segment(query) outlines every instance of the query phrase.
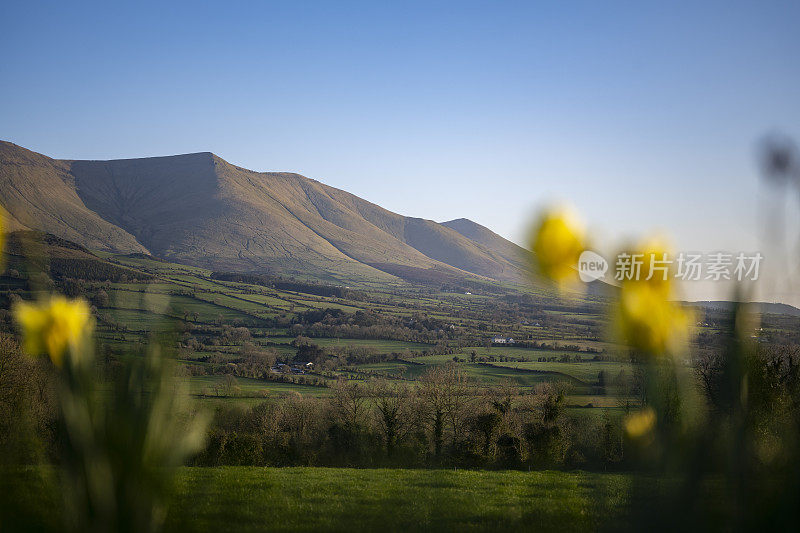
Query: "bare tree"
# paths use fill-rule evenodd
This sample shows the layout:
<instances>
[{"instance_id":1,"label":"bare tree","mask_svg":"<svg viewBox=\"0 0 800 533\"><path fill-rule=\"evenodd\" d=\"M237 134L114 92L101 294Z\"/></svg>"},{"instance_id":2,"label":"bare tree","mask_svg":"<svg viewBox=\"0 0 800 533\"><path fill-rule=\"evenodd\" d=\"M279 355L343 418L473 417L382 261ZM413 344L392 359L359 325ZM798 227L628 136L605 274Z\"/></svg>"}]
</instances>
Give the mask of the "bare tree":
<instances>
[{"instance_id":1,"label":"bare tree","mask_svg":"<svg viewBox=\"0 0 800 533\"><path fill-rule=\"evenodd\" d=\"M719 411L727 411L730 407L729 402L723 399L723 380L726 379L727 371L727 366L721 353L715 349L701 351L695 359L694 369L710 406Z\"/></svg>"},{"instance_id":2,"label":"bare tree","mask_svg":"<svg viewBox=\"0 0 800 533\"><path fill-rule=\"evenodd\" d=\"M381 380L373 383L370 389L370 394L374 399L374 412L377 424L381 431L386 448L387 457L392 457L397 444L418 426L420 410L416 408L413 396L409 392L408 388L404 385L393 386L385 381Z\"/></svg>"},{"instance_id":3,"label":"bare tree","mask_svg":"<svg viewBox=\"0 0 800 533\"><path fill-rule=\"evenodd\" d=\"M335 414L345 428L351 431L356 432L360 428L365 417L366 409L366 402L367 398L363 387L357 383L349 382L345 379L338 379L333 388L334 394L333 401Z\"/></svg>"},{"instance_id":4,"label":"bare tree","mask_svg":"<svg viewBox=\"0 0 800 533\"><path fill-rule=\"evenodd\" d=\"M422 384L421 394L427 408L429 422L432 426L435 453L437 457L441 455L444 439L445 426L449 428L451 433L452 442L454 445L458 437L465 410L470 400L465 376L456 364L448 363L448 364L432 368L421 378Z\"/></svg>"},{"instance_id":5,"label":"bare tree","mask_svg":"<svg viewBox=\"0 0 800 533\"><path fill-rule=\"evenodd\" d=\"M231 374L225 374L215 385L216 392L218 396L231 397L238 391L237 381L235 377Z\"/></svg>"}]
</instances>

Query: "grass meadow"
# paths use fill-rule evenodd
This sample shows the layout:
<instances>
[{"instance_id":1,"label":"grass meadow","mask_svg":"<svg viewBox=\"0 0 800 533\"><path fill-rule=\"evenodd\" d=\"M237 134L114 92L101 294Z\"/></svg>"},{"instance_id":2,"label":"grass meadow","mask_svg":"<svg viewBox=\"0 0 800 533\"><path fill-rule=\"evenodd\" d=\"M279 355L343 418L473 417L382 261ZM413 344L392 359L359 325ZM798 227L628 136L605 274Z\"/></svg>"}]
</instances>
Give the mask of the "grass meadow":
<instances>
[{"instance_id":1,"label":"grass meadow","mask_svg":"<svg viewBox=\"0 0 800 533\"><path fill-rule=\"evenodd\" d=\"M166 518L166 530L178 532L257 531L540 531L591 531L619 522L625 510L632 477L624 474L546 471L530 472L504 471L390 469L218 467L214 468L184 467L178 472L174 494ZM51 492L43 480L56 474L49 466L13 471L6 480L16 488L15 511L6 514L11 525L15 515L20 516L32 507L48 508L50 513L38 513L41 523L27 525L43 527L56 526L60 509L59 496Z\"/></svg>"}]
</instances>

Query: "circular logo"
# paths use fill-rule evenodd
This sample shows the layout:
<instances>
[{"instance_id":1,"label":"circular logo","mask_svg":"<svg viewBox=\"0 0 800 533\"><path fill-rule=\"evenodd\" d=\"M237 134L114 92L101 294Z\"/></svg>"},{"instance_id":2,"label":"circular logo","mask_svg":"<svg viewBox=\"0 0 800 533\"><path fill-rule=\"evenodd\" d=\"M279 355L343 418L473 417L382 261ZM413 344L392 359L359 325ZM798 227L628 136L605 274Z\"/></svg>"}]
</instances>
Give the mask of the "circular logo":
<instances>
[{"instance_id":1,"label":"circular logo","mask_svg":"<svg viewBox=\"0 0 800 533\"><path fill-rule=\"evenodd\" d=\"M604 277L608 269L608 263L604 258L595 252L589 250L585 250L580 255L578 263L578 268L580 279L584 282L589 282L601 279Z\"/></svg>"}]
</instances>

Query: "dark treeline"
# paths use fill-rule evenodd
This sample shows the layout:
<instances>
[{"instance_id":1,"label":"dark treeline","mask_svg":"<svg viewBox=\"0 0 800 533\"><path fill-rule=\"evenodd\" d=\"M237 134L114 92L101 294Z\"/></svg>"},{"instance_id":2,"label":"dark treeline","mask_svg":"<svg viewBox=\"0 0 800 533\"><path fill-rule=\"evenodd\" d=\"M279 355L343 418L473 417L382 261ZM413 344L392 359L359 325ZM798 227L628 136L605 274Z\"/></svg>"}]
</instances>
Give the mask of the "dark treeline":
<instances>
[{"instance_id":1,"label":"dark treeline","mask_svg":"<svg viewBox=\"0 0 800 533\"><path fill-rule=\"evenodd\" d=\"M77 280L123 282L140 280L149 282L154 276L104 261L82 246L47 233L31 231L17 231L8 235L5 252L8 263L5 267L12 277L25 279L47 273L54 281L70 279ZM53 250L61 250L57 253L45 253Z\"/></svg>"},{"instance_id":2,"label":"dark treeline","mask_svg":"<svg viewBox=\"0 0 800 533\"><path fill-rule=\"evenodd\" d=\"M520 348L524 348L542 350L557 350L579 352L584 352L588 354L598 354L603 353L601 349L589 347L583 347L577 344L563 343L531 340L533 341L515 341L514 346Z\"/></svg>"},{"instance_id":3,"label":"dark treeline","mask_svg":"<svg viewBox=\"0 0 800 533\"><path fill-rule=\"evenodd\" d=\"M510 382L489 388L475 387L455 363L433 367L411 386L397 380L335 381L331 398L309 398L297 394L264 402L253 407L227 407L217 411L206 449L194 460L197 465L289 465L510 468L576 468L600 470L635 468L642 449L622 436L622 415L648 401L648 390L637 371L626 379L631 405L599 416L576 416L565 407L565 386L546 382L532 391L520 392ZM743 421L749 432L771 440L788 438L785 429L800 419L800 350L791 346L759 346L747 362L750 376L748 394L752 417ZM726 395L727 370L721 353L707 353L696 362L696 375L711 416L725 416L735 403ZM720 444L709 441L709 454Z\"/></svg>"},{"instance_id":4,"label":"dark treeline","mask_svg":"<svg viewBox=\"0 0 800 533\"><path fill-rule=\"evenodd\" d=\"M432 467L447 466L498 468L612 468L624 463L624 444L619 421L607 415L598 417L572 417L566 413L564 388L556 384L542 384L532 393L521 395L511 384L476 391L455 364L432 368L414 388L383 380L363 382L341 381L334 384L331 398L313 398L296 395L261 403L253 407L225 407L217 411L206 449L194 460L197 465L346 466Z\"/></svg>"},{"instance_id":5,"label":"dark treeline","mask_svg":"<svg viewBox=\"0 0 800 533\"><path fill-rule=\"evenodd\" d=\"M151 275L95 259L68 259L50 258L50 275L57 280L68 279L94 281L107 281L120 283L150 281L154 279Z\"/></svg>"},{"instance_id":6,"label":"dark treeline","mask_svg":"<svg viewBox=\"0 0 800 533\"><path fill-rule=\"evenodd\" d=\"M40 265L40 270L46 272L50 279L43 279L41 272L28 272L28 265L19 258L9 255L6 274L9 278L17 279L23 282L19 288L25 290L31 290L29 283L30 279L39 286L43 283L79 283L84 284L98 281L120 283L135 282L145 282L153 280L153 276L146 273L133 270L94 258L48 258L45 264Z\"/></svg>"},{"instance_id":7,"label":"dark treeline","mask_svg":"<svg viewBox=\"0 0 800 533\"><path fill-rule=\"evenodd\" d=\"M511 384L483 390L470 383L455 364L434 367L411 387L396 380L334 381L330 398L305 397L295 393L277 399L268 399L250 408L241 404L217 409L204 450L192 462L197 465L216 465L443 466L450 465L515 468L577 466L586 467L617 464L623 459L621 431L610 417L571 417L566 414L564 390L553 384L543 384L535 392L521 395ZM55 384L53 369L44 360L25 357L13 336L0 335L0 431L0 450L3 460L15 463L51 462L60 455L57 413L53 403ZM99 363L97 371L100 378L112 382L120 363L107 354ZM247 347L241 372L261 372L259 355ZM221 378L218 395L234 395L236 383L232 375Z\"/></svg>"},{"instance_id":8,"label":"dark treeline","mask_svg":"<svg viewBox=\"0 0 800 533\"><path fill-rule=\"evenodd\" d=\"M383 339L434 344L440 340L453 339L456 335L456 328L439 319L433 318L421 313L416 313L410 317L403 317L381 314L369 310L346 313L339 309L315 309L299 313L292 320L292 324L289 330L292 335L301 335L309 337L374 339Z\"/></svg>"}]
</instances>

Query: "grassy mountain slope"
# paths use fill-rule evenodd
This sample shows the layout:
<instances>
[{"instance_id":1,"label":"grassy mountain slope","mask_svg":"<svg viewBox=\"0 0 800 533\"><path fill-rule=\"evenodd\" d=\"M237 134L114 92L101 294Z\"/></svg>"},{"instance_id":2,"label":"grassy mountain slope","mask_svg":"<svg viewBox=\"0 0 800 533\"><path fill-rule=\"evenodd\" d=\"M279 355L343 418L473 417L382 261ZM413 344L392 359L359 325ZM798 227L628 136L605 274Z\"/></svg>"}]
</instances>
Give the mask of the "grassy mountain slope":
<instances>
[{"instance_id":1,"label":"grassy mountain slope","mask_svg":"<svg viewBox=\"0 0 800 533\"><path fill-rule=\"evenodd\" d=\"M271 271L347 280L362 279L395 279L391 274L413 270L436 272L446 277L471 274L502 280L522 280L524 264L514 256L514 245L483 228L484 232L496 238L482 241L433 221L400 216L346 192L293 173L259 173L235 166L208 152L165 157L104 161L57 161L24 150L28 158L18 164L2 159L3 173L29 179L30 189L10 203L3 196L2 204L27 227L42 229L93 248L122 247L117 251L148 251L159 257L213 269ZM97 227L83 234L58 225L65 212L75 219L75 210ZM27 200L30 209L21 208L22 200ZM114 230L126 239L110 235ZM114 238L123 244L110 244Z\"/></svg>"},{"instance_id":2,"label":"grassy mountain slope","mask_svg":"<svg viewBox=\"0 0 800 533\"><path fill-rule=\"evenodd\" d=\"M27 229L40 229L92 248L117 252L146 252L145 248L128 232L104 219L85 205L75 188L74 179L70 172L70 162L58 161L20 147L11 143L0 141L0 203L6 212L7 222L10 230Z\"/></svg>"},{"instance_id":3,"label":"grassy mountain slope","mask_svg":"<svg viewBox=\"0 0 800 533\"><path fill-rule=\"evenodd\" d=\"M322 188L322 203L317 203L318 212L323 216L331 212L338 213L345 212L359 222L360 227L365 225L380 243L391 242L397 248L396 241L407 246L398 248L409 254L408 247L435 261L434 265L444 264L472 273L497 279L520 279L521 270L491 248L472 240L449 228L430 220L401 216L349 193L311 181L314 184ZM407 266L426 266L428 262L422 261L417 254L412 253L410 261L398 261L391 256L380 255L392 262ZM359 240L343 243L344 249L354 256L360 256ZM366 255L362 261L374 263L378 258ZM339 223L343 220L338 217L333 222Z\"/></svg>"},{"instance_id":4,"label":"grassy mountain slope","mask_svg":"<svg viewBox=\"0 0 800 533\"><path fill-rule=\"evenodd\" d=\"M514 265L518 268L524 270L528 268L527 251L523 248L497 234L489 229L466 218L461 218L441 223L441 225L454 230L463 236L480 245L481 245L497 254L510 264Z\"/></svg>"}]
</instances>

